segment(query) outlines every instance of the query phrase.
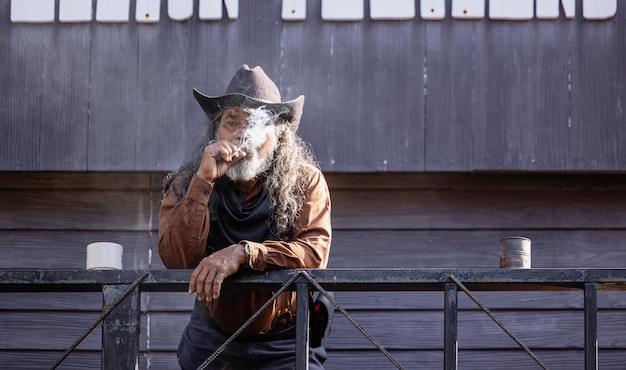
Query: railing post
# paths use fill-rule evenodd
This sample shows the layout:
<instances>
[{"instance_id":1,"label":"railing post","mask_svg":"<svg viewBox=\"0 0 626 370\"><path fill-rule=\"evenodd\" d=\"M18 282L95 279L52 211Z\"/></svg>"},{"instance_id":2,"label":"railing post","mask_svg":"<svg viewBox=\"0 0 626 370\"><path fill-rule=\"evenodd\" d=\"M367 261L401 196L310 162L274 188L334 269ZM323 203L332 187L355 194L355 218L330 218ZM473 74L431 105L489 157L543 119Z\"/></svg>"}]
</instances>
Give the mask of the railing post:
<instances>
[{"instance_id":1,"label":"railing post","mask_svg":"<svg viewBox=\"0 0 626 370\"><path fill-rule=\"evenodd\" d=\"M102 360L101 369L106 370L133 369L138 369L139 343L140 307L139 293L138 289L134 289L104 320L102 324ZM118 297L126 291L131 285L121 284L119 285L103 285L103 300L105 307L114 303Z\"/></svg>"},{"instance_id":2,"label":"railing post","mask_svg":"<svg viewBox=\"0 0 626 370\"><path fill-rule=\"evenodd\" d=\"M444 370L457 370L458 366L458 339L457 335L458 315L458 291L455 283L445 283L444 310Z\"/></svg>"},{"instance_id":3,"label":"railing post","mask_svg":"<svg viewBox=\"0 0 626 370\"><path fill-rule=\"evenodd\" d=\"M309 289L308 282L301 277L296 282L296 304L297 308L296 317L296 370L308 370L309 366L309 302Z\"/></svg>"},{"instance_id":4,"label":"railing post","mask_svg":"<svg viewBox=\"0 0 626 370\"><path fill-rule=\"evenodd\" d=\"M584 288L584 314L585 336L585 370L598 370L598 347L597 324L597 285L594 283L585 283Z\"/></svg>"}]
</instances>

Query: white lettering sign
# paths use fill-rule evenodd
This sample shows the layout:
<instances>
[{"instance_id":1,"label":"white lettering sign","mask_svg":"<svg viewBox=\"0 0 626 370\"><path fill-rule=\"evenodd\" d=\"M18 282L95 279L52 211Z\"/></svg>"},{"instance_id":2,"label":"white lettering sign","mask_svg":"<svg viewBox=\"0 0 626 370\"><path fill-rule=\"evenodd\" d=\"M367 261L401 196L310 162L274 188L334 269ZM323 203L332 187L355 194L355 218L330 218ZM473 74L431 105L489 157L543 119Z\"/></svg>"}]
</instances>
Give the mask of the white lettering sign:
<instances>
[{"instance_id":1,"label":"white lettering sign","mask_svg":"<svg viewBox=\"0 0 626 370\"><path fill-rule=\"evenodd\" d=\"M420 18L424 20L446 20L446 2L451 3L451 17L455 19L483 19L488 5L489 13L488 18L494 20L525 21L533 19L559 19L561 10L567 19L575 19L577 1L582 3L582 17L587 20L606 20L616 16L618 0L314 0L321 1L321 18L325 21L360 21L364 19L365 1L369 1L370 19L375 21L408 20L416 18L416 1L420 6ZM91 22L93 14L93 1L96 5L95 13L97 22L128 22L129 18L130 0L11 0L10 18L12 22L33 23L50 23L55 21L55 3L59 4L59 22ZM229 20L237 20L239 13L239 0L166 0L169 19L176 21L186 21L194 16L194 3L198 3L198 18L204 22L223 19L223 7ZM161 0L135 0L135 21L139 23L155 23L160 21ZM282 0L281 18L286 21L306 21L307 0Z\"/></svg>"}]
</instances>

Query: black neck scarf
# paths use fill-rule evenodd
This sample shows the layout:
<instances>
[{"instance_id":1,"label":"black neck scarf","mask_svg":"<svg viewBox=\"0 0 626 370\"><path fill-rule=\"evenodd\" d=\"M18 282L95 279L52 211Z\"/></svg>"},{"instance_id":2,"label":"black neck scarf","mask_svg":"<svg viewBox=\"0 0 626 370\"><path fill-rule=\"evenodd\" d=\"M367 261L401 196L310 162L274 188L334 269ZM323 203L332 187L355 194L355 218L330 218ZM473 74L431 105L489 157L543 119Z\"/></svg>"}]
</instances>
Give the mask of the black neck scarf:
<instances>
[{"instance_id":1,"label":"black neck scarf","mask_svg":"<svg viewBox=\"0 0 626 370\"><path fill-rule=\"evenodd\" d=\"M214 191L218 196L218 202L212 211L210 231L208 241L208 254L244 240L260 242L276 239L272 231L274 218L268 191L264 185L261 192L252 199L248 204L244 205L239 202L236 190L232 181L225 179L221 179L215 182Z\"/></svg>"}]
</instances>

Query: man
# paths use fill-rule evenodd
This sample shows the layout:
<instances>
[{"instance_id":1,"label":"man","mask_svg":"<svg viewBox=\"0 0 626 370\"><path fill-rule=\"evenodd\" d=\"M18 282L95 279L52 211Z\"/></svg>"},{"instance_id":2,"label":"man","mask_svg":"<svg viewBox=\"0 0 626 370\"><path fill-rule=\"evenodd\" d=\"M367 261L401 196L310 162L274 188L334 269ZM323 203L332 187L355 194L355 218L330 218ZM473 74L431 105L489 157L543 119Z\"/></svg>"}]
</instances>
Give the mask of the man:
<instances>
[{"instance_id":1,"label":"man","mask_svg":"<svg viewBox=\"0 0 626 370\"><path fill-rule=\"evenodd\" d=\"M264 270L292 268L326 268L331 240L330 197L326 182L311 153L296 133L302 112L304 97L283 102L277 87L260 67L250 68L244 64L233 77L224 95L211 97L194 90L194 96L209 118L209 124L202 142L180 168L166 177L163 199L159 215L159 253L167 268L194 269L190 279L189 293L198 295L191 319L184 331L178 349L179 365L184 369L196 369L272 296L272 292L231 292L222 290L223 281L241 269ZM295 292L284 292L210 364L210 369L293 369L295 364ZM322 346L310 349L310 369L322 369L327 354Z\"/></svg>"}]
</instances>

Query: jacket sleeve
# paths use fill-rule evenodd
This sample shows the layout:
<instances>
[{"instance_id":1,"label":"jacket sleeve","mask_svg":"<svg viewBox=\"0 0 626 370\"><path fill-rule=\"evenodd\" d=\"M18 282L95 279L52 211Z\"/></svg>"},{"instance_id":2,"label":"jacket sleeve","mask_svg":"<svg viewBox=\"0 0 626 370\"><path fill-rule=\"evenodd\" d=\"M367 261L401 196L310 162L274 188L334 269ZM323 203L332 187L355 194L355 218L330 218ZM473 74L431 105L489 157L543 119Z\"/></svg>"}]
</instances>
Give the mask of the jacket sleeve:
<instances>
[{"instance_id":1,"label":"jacket sleeve","mask_svg":"<svg viewBox=\"0 0 626 370\"><path fill-rule=\"evenodd\" d=\"M161 259L167 268L180 269L188 269L195 268L200 261L206 256L206 248L210 225L210 217L208 205L209 197L213 189L213 184L206 181L194 175L184 196L178 201L179 196L184 190L181 185L181 177L176 178L164 195L159 212L159 237L158 248Z\"/></svg>"},{"instance_id":2,"label":"jacket sleeve","mask_svg":"<svg viewBox=\"0 0 626 370\"><path fill-rule=\"evenodd\" d=\"M250 268L260 271L283 268L326 268L328 261L332 235L331 220L331 202L329 190L322 172L311 167L310 180L306 190L304 203L296 223L293 238L287 242L269 240L261 243L252 241L246 241L250 247Z\"/></svg>"}]
</instances>

